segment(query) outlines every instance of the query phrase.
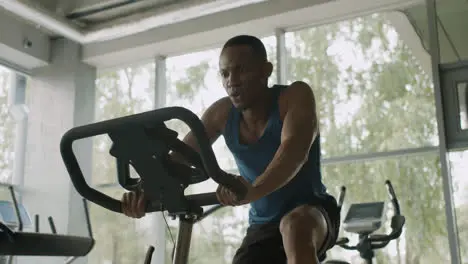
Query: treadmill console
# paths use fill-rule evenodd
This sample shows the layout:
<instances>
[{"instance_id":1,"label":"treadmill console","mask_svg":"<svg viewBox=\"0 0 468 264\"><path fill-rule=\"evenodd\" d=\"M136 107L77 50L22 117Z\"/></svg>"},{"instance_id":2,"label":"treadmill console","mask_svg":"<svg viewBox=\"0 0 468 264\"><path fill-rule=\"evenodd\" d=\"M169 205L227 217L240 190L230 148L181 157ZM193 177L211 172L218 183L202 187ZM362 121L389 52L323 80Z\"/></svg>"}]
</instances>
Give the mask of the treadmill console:
<instances>
[{"instance_id":1,"label":"treadmill console","mask_svg":"<svg viewBox=\"0 0 468 264\"><path fill-rule=\"evenodd\" d=\"M7 226L12 229L16 229L19 225L13 202L7 201L2 200L1 202L0 200L0 221L4 223ZM23 227L28 228L32 226L32 222L30 217L24 206L22 204L18 204L18 207L21 219L23 223Z\"/></svg>"},{"instance_id":2,"label":"treadmill console","mask_svg":"<svg viewBox=\"0 0 468 264\"><path fill-rule=\"evenodd\" d=\"M366 203L352 204L349 209L347 214L344 220L343 225L345 231L360 234L368 234L373 232L377 230L382 226L385 204L385 202L372 202L370 203Z\"/></svg>"}]
</instances>

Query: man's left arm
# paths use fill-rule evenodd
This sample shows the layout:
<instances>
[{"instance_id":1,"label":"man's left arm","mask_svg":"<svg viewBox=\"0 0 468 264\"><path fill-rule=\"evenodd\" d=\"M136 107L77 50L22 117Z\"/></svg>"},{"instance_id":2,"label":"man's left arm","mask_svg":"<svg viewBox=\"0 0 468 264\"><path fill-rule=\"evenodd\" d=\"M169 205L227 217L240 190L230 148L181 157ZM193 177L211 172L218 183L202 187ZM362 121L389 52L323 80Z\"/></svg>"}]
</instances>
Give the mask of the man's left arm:
<instances>
[{"instance_id":1,"label":"man's left arm","mask_svg":"<svg viewBox=\"0 0 468 264\"><path fill-rule=\"evenodd\" d=\"M252 185L253 189L252 191L253 199L257 200L277 190L285 185L292 179L293 179L302 167L307 161L310 149L318 133L318 120L316 110L316 104L313 92L310 86L303 82L295 82L285 91L286 107L281 137L281 143L273 159L264 172L257 179Z\"/></svg>"}]
</instances>

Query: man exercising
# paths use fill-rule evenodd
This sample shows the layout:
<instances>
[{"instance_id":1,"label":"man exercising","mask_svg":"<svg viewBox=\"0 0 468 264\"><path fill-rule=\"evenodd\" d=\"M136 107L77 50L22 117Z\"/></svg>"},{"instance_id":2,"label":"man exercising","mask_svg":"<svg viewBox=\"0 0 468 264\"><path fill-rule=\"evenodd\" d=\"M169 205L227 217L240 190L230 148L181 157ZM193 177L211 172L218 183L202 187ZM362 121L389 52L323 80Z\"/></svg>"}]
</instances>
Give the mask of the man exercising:
<instances>
[{"instance_id":1,"label":"man exercising","mask_svg":"<svg viewBox=\"0 0 468 264\"><path fill-rule=\"evenodd\" d=\"M267 59L267 54L263 43L255 36L241 35L230 39L225 44L221 52L219 64L223 85L228 95L216 102L207 109L201 119L212 144L223 134L228 147L233 154L240 173L239 179L244 183L248 190L246 197L241 202L226 188L219 186L216 192L219 202L224 205L237 206L250 203L249 226L247 233L233 260L234 264L268 263L289 264L315 264L324 258L326 251L334 245L339 228L340 217L336 200L328 194L322 180L320 166L320 141L315 99L312 89L306 83L298 81L286 86L278 85L268 88L268 80L274 67ZM145 196L131 192L122 195L123 211L127 216L137 218L143 217L145 213ZM185 143L199 151L196 138L189 132L184 139ZM172 155L175 160L183 162L180 156Z\"/></svg>"}]
</instances>

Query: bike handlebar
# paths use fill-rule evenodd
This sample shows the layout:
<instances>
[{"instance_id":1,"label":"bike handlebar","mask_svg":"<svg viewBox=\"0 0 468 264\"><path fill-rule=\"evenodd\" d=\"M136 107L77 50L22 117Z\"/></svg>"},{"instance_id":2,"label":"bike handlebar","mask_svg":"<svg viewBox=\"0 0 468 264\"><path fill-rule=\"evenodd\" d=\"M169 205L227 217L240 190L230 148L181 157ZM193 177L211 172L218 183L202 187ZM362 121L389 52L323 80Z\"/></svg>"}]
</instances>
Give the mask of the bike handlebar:
<instances>
[{"instance_id":1,"label":"bike handlebar","mask_svg":"<svg viewBox=\"0 0 468 264\"><path fill-rule=\"evenodd\" d=\"M105 134L123 127L140 126L150 126L158 122L168 121L172 119L179 119L188 125L197 140L204 169L209 177L219 184L225 186L237 194L239 200L245 197L247 189L237 178L232 175L225 173L220 169L203 125L198 117L192 112L187 109L180 107L168 107L147 112L104 121L96 123L73 128L66 132L62 138L60 144L61 155L74 186L80 195L89 200L109 210L120 213L122 212L122 205L120 201L110 197L90 187L87 183L73 151L73 143L77 140ZM215 204L219 203L214 195L210 194L200 195L187 196L186 199L197 205L202 205ZM158 207L153 205L148 207L148 212L156 211Z\"/></svg>"}]
</instances>

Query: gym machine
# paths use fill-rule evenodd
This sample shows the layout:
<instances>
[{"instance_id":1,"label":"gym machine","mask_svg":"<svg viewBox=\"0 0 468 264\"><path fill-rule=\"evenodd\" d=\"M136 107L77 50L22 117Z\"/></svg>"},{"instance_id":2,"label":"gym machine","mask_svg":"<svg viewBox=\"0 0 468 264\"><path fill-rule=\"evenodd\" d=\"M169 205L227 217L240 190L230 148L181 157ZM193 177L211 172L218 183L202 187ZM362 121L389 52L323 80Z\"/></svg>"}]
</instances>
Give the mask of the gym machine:
<instances>
[{"instance_id":1,"label":"gym machine","mask_svg":"<svg viewBox=\"0 0 468 264\"><path fill-rule=\"evenodd\" d=\"M374 234L374 232L381 228L384 221L385 209L385 201L362 203L356 203L351 205L342 224L345 231L359 235L359 240L357 244L353 246L349 245L349 238L340 238L335 244L347 250L357 250L360 254L361 258L365 260L366 264L372 264L375 256L374 250L383 248L388 245L390 241L394 240L400 237L405 223L405 217L401 213L398 199L391 183L388 179L385 183L387 190L393 209L393 215L391 219L391 230L390 234ZM334 260L330 260L323 264L350 264L347 262ZM344 200L345 190L344 186L340 195L339 203L340 209Z\"/></svg>"},{"instance_id":2,"label":"gym machine","mask_svg":"<svg viewBox=\"0 0 468 264\"><path fill-rule=\"evenodd\" d=\"M73 128L66 132L61 140L60 147L62 157L73 184L78 193L88 200L102 207L117 213L122 213L121 202L89 186L85 179L72 148L73 143L78 140L105 134L111 139L112 145L109 152L116 160L118 182L125 189L131 191L143 191L148 200L146 212L167 211L171 217L179 218L179 229L173 257L173 264L186 264L188 261L193 225L211 212L204 212L204 206L219 205L215 192L201 194L185 195L184 190L190 185L205 181L210 178L233 191L239 199L244 199L246 192L246 188L238 179L220 169L203 125L198 117L193 112L181 107L168 107ZM178 133L166 127L165 122L173 119L179 119L189 126L197 141L200 152L195 151L177 138ZM183 156L187 164L174 163L170 158L170 151L176 152ZM137 173L140 178L131 178L130 173L130 165Z\"/></svg>"},{"instance_id":3,"label":"gym machine","mask_svg":"<svg viewBox=\"0 0 468 264\"><path fill-rule=\"evenodd\" d=\"M0 256L7 256L7 263L13 263L13 256L46 256L69 257L65 263L69 264L79 257L85 256L90 252L94 245L94 241L90 224L86 199L83 200L88 228L89 237L61 235L57 234L55 226L52 217L48 217L48 219L52 233L39 233L39 216L35 215L35 232L23 232L24 224L30 225L31 221L23 206L18 204L13 185L9 187L13 204L12 207L17 221L12 221L12 219L3 219L0 223ZM4 205L6 210L10 210L10 202Z\"/></svg>"}]
</instances>

